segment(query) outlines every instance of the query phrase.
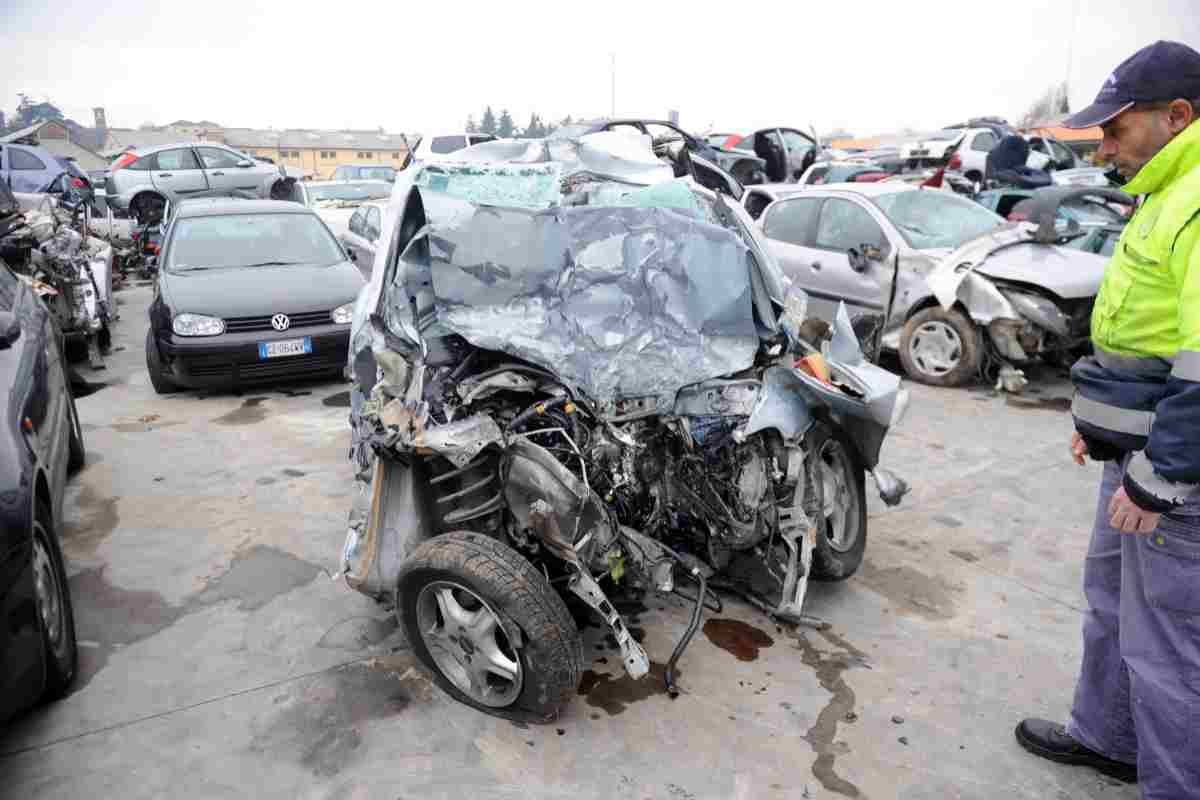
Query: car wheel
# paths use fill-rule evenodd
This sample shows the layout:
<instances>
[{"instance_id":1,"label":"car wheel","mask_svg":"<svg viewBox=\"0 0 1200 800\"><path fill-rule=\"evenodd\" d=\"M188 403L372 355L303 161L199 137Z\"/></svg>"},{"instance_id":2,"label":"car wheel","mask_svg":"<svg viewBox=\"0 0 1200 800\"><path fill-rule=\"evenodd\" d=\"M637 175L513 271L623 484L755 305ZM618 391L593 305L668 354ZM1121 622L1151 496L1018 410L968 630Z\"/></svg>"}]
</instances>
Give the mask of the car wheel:
<instances>
[{"instance_id":1,"label":"car wheel","mask_svg":"<svg viewBox=\"0 0 1200 800\"><path fill-rule=\"evenodd\" d=\"M179 387L167 376L153 335L153 329L147 331L145 350L146 366L150 381L156 393L162 395L177 392Z\"/></svg>"},{"instance_id":2,"label":"car wheel","mask_svg":"<svg viewBox=\"0 0 1200 800\"><path fill-rule=\"evenodd\" d=\"M400 570L396 606L399 620L418 659L432 672L437 685L457 700L491 715L519 721L546 722L555 718L574 696L584 667L580 635L565 603L541 572L512 548L479 533L452 532L428 540L415 549Z\"/></svg>"},{"instance_id":3,"label":"car wheel","mask_svg":"<svg viewBox=\"0 0 1200 800\"><path fill-rule=\"evenodd\" d=\"M46 681L42 700L52 700L61 697L74 679L77 668L77 648L73 612L64 561L47 510L39 506L33 528L33 556L32 560L35 597L46 661Z\"/></svg>"},{"instance_id":4,"label":"car wheel","mask_svg":"<svg viewBox=\"0 0 1200 800\"><path fill-rule=\"evenodd\" d=\"M900 357L905 370L914 380L934 386L960 386L974 379L979 373L983 357L983 341L979 329L958 310L946 311L939 307L931 307L918 312L905 325L901 336Z\"/></svg>"},{"instance_id":5,"label":"car wheel","mask_svg":"<svg viewBox=\"0 0 1200 800\"><path fill-rule=\"evenodd\" d=\"M865 470L852 447L823 426L817 426L809 439L809 452L814 455L812 479L819 487L820 508L817 537L813 552L812 573L814 579L829 581L846 580L858 570L863 559L867 542L867 522L865 484Z\"/></svg>"}]
</instances>

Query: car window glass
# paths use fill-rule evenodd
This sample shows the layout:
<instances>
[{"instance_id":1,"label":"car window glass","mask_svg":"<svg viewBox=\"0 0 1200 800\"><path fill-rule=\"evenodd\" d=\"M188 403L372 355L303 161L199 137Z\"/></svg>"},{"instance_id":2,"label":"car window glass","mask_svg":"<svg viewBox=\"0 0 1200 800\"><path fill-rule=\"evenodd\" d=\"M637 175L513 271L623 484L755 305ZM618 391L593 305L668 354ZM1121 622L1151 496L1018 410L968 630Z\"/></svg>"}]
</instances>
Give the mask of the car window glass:
<instances>
[{"instance_id":1,"label":"car window glass","mask_svg":"<svg viewBox=\"0 0 1200 800\"><path fill-rule=\"evenodd\" d=\"M1066 164L1074 163L1075 159L1074 154L1069 148L1060 142L1053 140L1047 140L1052 156L1056 162Z\"/></svg>"},{"instance_id":2,"label":"car window glass","mask_svg":"<svg viewBox=\"0 0 1200 800\"><path fill-rule=\"evenodd\" d=\"M239 214L179 219L174 222L169 237L167 270L182 271L273 264L285 265L292 264L327 265L342 261L342 251L324 224L312 213L274 213L270 214Z\"/></svg>"},{"instance_id":3,"label":"car window glass","mask_svg":"<svg viewBox=\"0 0 1200 800\"><path fill-rule=\"evenodd\" d=\"M812 142L801 134L795 131L782 131L783 138L791 154L801 153L805 153L813 148Z\"/></svg>"},{"instance_id":4,"label":"car window glass","mask_svg":"<svg viewBox=\"0 0 1200 800\"><path fill-rule=\"evenodd\" d=\"M682 140L686 138L678 131L668 126L660 124L649 123L644 126L655 144Z\"/></svg>"},{"instance_id":5,"label":"car window glass","mask_svg":"<svg viewBox=\"0 0 1200 800\"><path fill-rule=\"evenodd\" d=\"M820 184L825 182L826 176L830 169L828 166L815 166L810 170L806 182L810 184Z\"/></svg>"},{"instance_id":6,"label":"car window glass","mask_svg":"<svg viewBox=\"0 0 1200 800\"><path fill-rule=\"evenodd\" d=\"M162 151L156 154L157 163L156 170L192 170L200 168L193 152L189 147L179 149Z\"/></svg>"},{"instance_id":7,"label":"car window glass","mask_svg":"<svg viewBox=\"0 0 1200 800\"><path fill-rule=\"evenodd\" d=\"M972 149L983 152L988 152L992 150L998 142L997 138L993 133L985 131L976 135L972 144Z\"/></svg>"},{"instance_id":8,"label":"car window glass","mask_svg":"<svg viewBox=\"0 0 1200 800\"><path fill-rule=\"evenodd\" d=\"M821 203L819 198L796 198L776 204L768 213L764 223L764 231L768 237L800 246L809 246L813 219Z\"/></svg>"},{"instance_id":9,"label":"car window glass","mask_svg":"<svg viewBox=\"0 0 1200 800\"><path fill-rule=\"evenodd\" d=\"M219 148L209 147L200 147L198 150L201 159L206 169L214 169L235 168L241 159L235 154Z\"/></svg>"},{"instance_id":10,"label":"car window glass","mask_svg":"<svg viewBox=\"0 0 1200 800\"><path fill-rule=\"evenodd\" d=\"M451 153L464 148L467 146L467 141L465 136L436 136L431 139L430 149L433 153L440 154L444 154Z\"/></svg>"},{"instance_id":11,"label":"car window glass","mask_svg":"<svg viewBox=\"0 0 1200 800\"><path fill-rule=\"evenodd\" d=\"M361 236L364 216L364 209L357 209L352 215L348 224L348 228L352 232Z\"/></svg>"},{"instance_id":12,"label":"car window glass","mask_svg":"<svg viewBox=\"0 0 1200 800\"><path fill-rule=\"evenodd\" d=\"M480 135L470 135L468 138L471 145L473 145L496 140L496 137L489 135L484 134Z\"/></svg>"},{"instance_id":13,"label":"car window glass","mask_svg":"<svg viewBox=\"0 0 1200 800\"><path fill-rule=\"evenodd\" d=\"M619 123L607 127L605 130L621 132L628 134L645 135L643 131L635 125L628 123Z\"/></svg>"},{"instance_id":14,"label":"car window glass","mask_svg":"<svg viewBox=\"0 0 1200 800\"><path fill-rule=\"evenodd\" d=\"M853 248L857 249L866 244L875 245L883 249L885 242L882 230L867 211L851 201L833 198L826 201L822 208L817 228L816 245L819 248L843 251Z\"/></svg>"},{"instance_id":15,"label":"car window glass","mask_svg":"<svg viewBox=\"0 0 1200 800\"><path fill-rule=\"evenodd\" d=\"M26 151L16 148L7 148L7 153L9 157L9 168L13 170L36 170L38 171L47 169L46 164L36 156Z\"/></svg>"}]
</instances>

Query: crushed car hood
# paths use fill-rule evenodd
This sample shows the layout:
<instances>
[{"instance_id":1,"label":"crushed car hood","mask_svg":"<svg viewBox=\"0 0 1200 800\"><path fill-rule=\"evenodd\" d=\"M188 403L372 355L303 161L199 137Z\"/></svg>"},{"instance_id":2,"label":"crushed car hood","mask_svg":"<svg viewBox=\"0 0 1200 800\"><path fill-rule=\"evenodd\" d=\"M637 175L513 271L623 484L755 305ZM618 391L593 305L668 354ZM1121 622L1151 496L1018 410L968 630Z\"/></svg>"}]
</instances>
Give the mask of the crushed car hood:
<instances>
[{"instance_id":1,"label":"crushed car hood","mask_svg":"<svg viewBox=\"0 0 1200 800\"><path fill-rule=\"evenodd\" d=\"M997 280L1023 283L1039 287L1063 299L1079 299L1095 296L1098 292L1107 260L1103 257L1061 246L1036 243L1032 239L1037 227L1028 223L1006 225L968 242L943 257L926 278L943 308L954 305L959 285L972 272Z\"/></svg>"}]
</instances>

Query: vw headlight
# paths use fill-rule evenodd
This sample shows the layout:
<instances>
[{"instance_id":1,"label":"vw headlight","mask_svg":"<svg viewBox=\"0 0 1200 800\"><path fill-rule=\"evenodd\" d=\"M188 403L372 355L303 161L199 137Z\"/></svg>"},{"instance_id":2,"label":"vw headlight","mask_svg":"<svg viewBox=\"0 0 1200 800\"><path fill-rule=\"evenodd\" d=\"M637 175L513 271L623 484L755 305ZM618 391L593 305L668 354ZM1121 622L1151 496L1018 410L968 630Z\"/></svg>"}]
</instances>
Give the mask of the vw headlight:
<instances>
[{"instance_id":1,"label":"vw headlight","mask_svg":"<svg viewBox=\"0 0 1200 800\"><path fill-rule=\"evenodd\" d=\"M173 316L172 325L174 333L181 336L213 336L222 334L225 330L223 319L203 315L187 313L181 313Z\"/></svg>"},{"instance_id":2,"label":"vw headlight","mask_svg":"<svg viewBox=\"0 0 1200 800\"><path fill-rule=\"evenodd\" d=\"M349 324L352 322L355 303L351 302L334 309L332 315L333 322L337 324Z\"/></svg>"}]
</instances>

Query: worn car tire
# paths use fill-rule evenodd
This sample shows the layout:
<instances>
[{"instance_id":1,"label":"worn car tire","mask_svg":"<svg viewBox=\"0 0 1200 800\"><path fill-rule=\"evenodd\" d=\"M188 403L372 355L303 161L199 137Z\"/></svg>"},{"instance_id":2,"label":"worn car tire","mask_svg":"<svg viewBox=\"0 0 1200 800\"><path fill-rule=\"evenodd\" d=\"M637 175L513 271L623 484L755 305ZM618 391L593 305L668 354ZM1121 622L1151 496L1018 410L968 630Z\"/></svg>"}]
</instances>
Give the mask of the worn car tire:
<instances>
[{"instance_id":1,"label":"worn car tire","mask_svg":"<svg viewBox=\"0 0 1200 800\"><path fill-rule=\"evenodd\" d=\"M831 521L822 514L812 560L812 578L824 581L840 581L849 578L859 569L864 556L867 543L867 513L865 487L865 468L856 450L846 439L835 434L824 425L816 425L807 437L807 450L811 455L815 469L829 469L830 479L823 482L823 495L832 488L844 496L845 517ZM835 545L835 523L844 526L839 543Z\"/></svg>"},{"instance_id":2,"label":"worn car tire","mask_svg":"<svg viewBox=\"0 0 1200 800\"><path fill-rule=\"evenodd\" d=\"M541 572L511 547L481 534L458 530L435 537L417 547L402 566L398 580L396 607L399 621L416 656L432 672L435 682L456 700L489 714L517 721L542 722L553 721L574 696L584 668L581 636L564 602ZM503 707L485 705L458 688L438 665L418 624L418 600L424 588L447 582L462 586L482 599L501 620L503 634L523 670L520 692L511 703ZM514 644L509 632L516 634L520 644Z\"/></svg>"},{"instance_id":3,"label":"worn car tire","mask_svg":"<svg viewBox=\"0 0 1200 800\"><path fill-rule=\"evenodd\" d=\"M960 386L973 380L979 375L984 356L984 344L981 330L958 309L947 311L935 305L919 311L908 320L903 329L899 349L900 359L907 374L913 379L930 385L948 387ZM943 365L934 365L922 350L922 336L957 337L957 343Z\"/></svg>"},{"instance_id":4,"label":"worn car tire","mask_svg":"<svg viewBox=\"0 0 1200 800\"><path fill-rule=\"evenodd\" d=\"M57 635L52 638L50 629L43 621L43 608L38 600L38 622L45 651L46 677L41 701L45 702L61 698L69 688L77 673L78 654L72 604L63 555L48 511L39 502L33 532L35 582L37 578L40 566L45 568L44 580L53 582L52 590L57 598Z\"/></svg>"},{"instance_id":5,"label":"worn car tire","mask_svg":"<svg viewBox=\"0 0 1200 800\"><path fill-rule=\"evenodd\" d=\"M147 331L145 350L146 366L150 381L156 393L162 395L176 392L179 388L171 379L164 374L164 368L153 335L153 329Z\"/></svg>"}]
</instances>

